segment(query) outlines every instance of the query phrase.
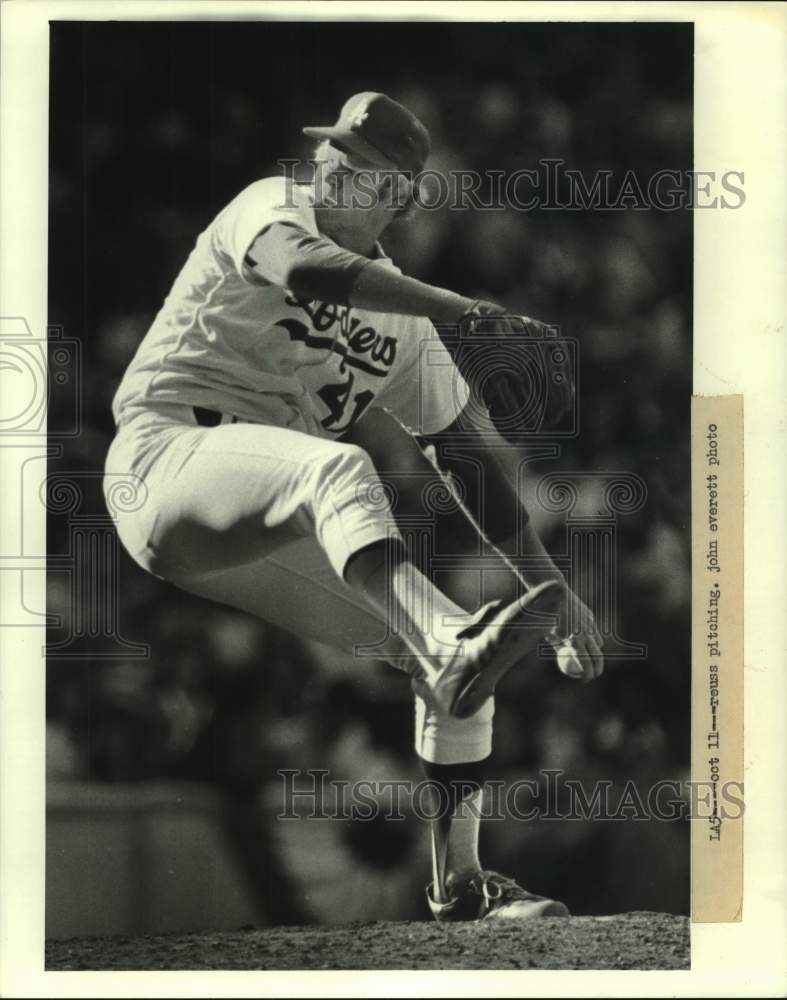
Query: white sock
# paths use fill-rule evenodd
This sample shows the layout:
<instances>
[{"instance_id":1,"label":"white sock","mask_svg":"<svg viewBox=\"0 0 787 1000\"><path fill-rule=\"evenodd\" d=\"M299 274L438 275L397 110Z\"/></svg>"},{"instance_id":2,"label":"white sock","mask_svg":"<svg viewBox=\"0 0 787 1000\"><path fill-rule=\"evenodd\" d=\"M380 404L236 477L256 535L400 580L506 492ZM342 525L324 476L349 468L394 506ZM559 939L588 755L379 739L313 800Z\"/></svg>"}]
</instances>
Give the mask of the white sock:
<instances>
[{"instance_id":1,"label":"white sock","mask_svg":"<svg viewBox=\"0 0 787 1000\"><path fill-rule=\"evenodd\" d=\"M481 866L478 851L483 790L479 791L463 800L459 805L450 823L446 856L446 875L451 876L479 870Z\"/></svg>"},{"instance_id":2,"label":"white sock","mask_svg":"<svg viewBox=\"0 0 787 1000\"><path fill-rule=\"evenodd\" d=\"M401 630L404 639L428 656L449 656L457 644L454 636L469 616L461 607L452 601L428 580L412 562L405 560L392 568L390 584L394 605L390 610L390 620L394 628Z\"/></svg>"},{"instance_id":3,"label":"white sock","mask_svg":"<svg viewBox=\"0 0 787 1000\"><path fill-rule=\"evenodd\" d=\"M439 819L432 821L432 856L433 894L436 902L449 902L450 891L446 889L447 880L453 877L460 876L481 870L481 865L478 850L481 814L484 790L480 789L460 802L454 812L449 823L445 824Z\"/></svg>"}]
</instances>

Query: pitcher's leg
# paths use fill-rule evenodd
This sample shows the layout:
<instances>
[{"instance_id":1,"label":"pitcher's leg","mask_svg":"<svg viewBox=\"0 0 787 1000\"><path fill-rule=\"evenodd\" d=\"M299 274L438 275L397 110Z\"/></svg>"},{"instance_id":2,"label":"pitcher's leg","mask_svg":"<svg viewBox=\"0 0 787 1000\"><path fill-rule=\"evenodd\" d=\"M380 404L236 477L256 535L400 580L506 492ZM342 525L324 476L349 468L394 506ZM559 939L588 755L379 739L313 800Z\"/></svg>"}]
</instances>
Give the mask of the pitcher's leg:
<instances>
[{"instance_id":1,"label":"pitcher's leg","mask_svg":"<svg viewBox=\"0 0 787 1000\"><path fill-rule=\"evenodd\" d=\"M348 557L360 547L389 537L396 530L388 509L373 500L377 480L371 460L362 449L276 427L236 423L199 432L192 429L171 444L165 460L150 474L149 489L157 512L148 543L154 572L174 582L208 572L232 568L262 558L288 542L307 535L315 536L337 575L341 577ZM177 471L167 476L168 466Z\"/></svg>"},{"instance_id":2,"label":"pitcher's leg","mask_svg":"<svg viewBox=\"0 0 787 1000\"><path fill-rule=\"evenodd\" d=\"M235 607L307 640L319 642L340 650L355 660L360 668L373 659L391 659L404 650L401 640L392 634L384 618L337 576L326 555L314 537L305 537L278 548L273 554L237 566L180 577L178 586L199 596Z\"/></svg>"},{"instance_id":3,"label":"pitcher's leg","mask_svg":"<svg viewBox=\"0 0 787 1000\"><path fill-rule=\"evenodd\" d=\"M203 574L244 565L271 554L287 540L312 534L340 580L347 582L385 620L410 653L399 665L411 675L415 689L435 709L460 717L473 714L492 693L498 681L538 639L541 629L528 606L544 597L537 590L498 609L480 626L455 621L463 612L416 567L408 557L369 455L357 445L333 442L276 427L239 424L198 431L191 427L177 432L147 478L154 512L146 543L147 569L183 587Z\"/></svg>"}]
</instances>

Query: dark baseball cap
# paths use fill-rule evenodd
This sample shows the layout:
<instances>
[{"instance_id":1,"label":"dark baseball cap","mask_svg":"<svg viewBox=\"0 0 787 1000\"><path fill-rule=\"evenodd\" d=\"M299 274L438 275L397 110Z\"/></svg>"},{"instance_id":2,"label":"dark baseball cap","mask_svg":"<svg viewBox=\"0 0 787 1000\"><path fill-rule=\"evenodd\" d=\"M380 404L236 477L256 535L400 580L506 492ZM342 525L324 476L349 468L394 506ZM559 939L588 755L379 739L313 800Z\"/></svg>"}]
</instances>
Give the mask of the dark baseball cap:
<instances>
[{"instance_id":1,"label":"dark baseball cap","mask_svg":"<svg viewBox=\"0 0 787 1000\"><path fill-rule=\"evenodd\" d=\"M362 92L351 97L342 108L335 126L319 127L304 127L303 132L311 137L329 140L344 152L355 153L376 166L417 173L423 170L431 145L429 132L414 114L402 105L384 94L373 92Z\"/></svg>"}]
</instances>

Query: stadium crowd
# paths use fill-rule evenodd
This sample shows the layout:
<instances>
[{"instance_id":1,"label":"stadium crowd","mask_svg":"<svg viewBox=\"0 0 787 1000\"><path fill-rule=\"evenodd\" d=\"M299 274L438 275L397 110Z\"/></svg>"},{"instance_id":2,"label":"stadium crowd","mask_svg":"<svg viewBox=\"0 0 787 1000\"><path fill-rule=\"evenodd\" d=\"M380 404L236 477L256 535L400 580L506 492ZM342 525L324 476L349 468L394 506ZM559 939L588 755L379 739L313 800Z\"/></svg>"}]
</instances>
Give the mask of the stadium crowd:
<instances>
[{"instance_id":1,"label":"stadium crowd","mask_svg":"<svg viewBox=\"0 0 787 1000\"><path fill-rule=\"evenodd\" d=\"M300 126L331 121L347 95L365 89L383 90L414 109L433 132L432 166L439 170L510 171L557 158L590 180L598 170L634 171L645 180L656 170L692 167L692 38L688 25L500 25L279 22L57 24L52 41L49 318L82 345L82 432L67 439L49 471L80 475L100 470L113 432L110 403L118 381L197 235L236 192L256 178L280 172L277 159L311 156ZM646 658L612 659L601 683L572 685L544 661L508 675L496 715L495 774L510 782L552 767L581 782L634 780L644 796L655 781L688 778L690 665L689 406L691 391L692 224L690 211L549 209L455 210L445 207L401 225L385 246L404 272L557 324L580 345L579 435L561 443L560 456L530 465L532 484L548 472L626 472L644 480L648 498L640 510L617 518L617 634L648 649ZM427 879L428 857L415 824L326 823L286 840L274 821L281 768L328 768L336 778L419 778L411 748L411 697L406 680L381 664L358 665L223 606L206 604L143 573L121 552L118 572L119 628L125 640L149 644L149 657L92 658L90 636L70 642L84 659L50 657L48 674L50 776L110 782L181 780L216 784L248 819L239 837L275 845L254 876L266 887L272 864L298 874L298 851L324 850L338 872L364 872L366 894L391 889L390 916L424 916L426 904L409 890ZM486 824L487 853L497 867L581 913L642 909L688 912L688 826L687 822L508 821ZM76 617L73 593L64 574L49 575L49 612L62 617L51 641L63 640ZM566 515L541 509L532 494L529 509L551 552L565 551ZM49 517L49 554L67 551L69 516L53 509ZM97 479L84 477L85 510L105 516ZM294 892L291 907L271 919L322 919ZM592 515L598 506L592 477L585 477L577 512ZM56 390L50 403L50 434L71 418Z\"/></svg>"}]
</instances>

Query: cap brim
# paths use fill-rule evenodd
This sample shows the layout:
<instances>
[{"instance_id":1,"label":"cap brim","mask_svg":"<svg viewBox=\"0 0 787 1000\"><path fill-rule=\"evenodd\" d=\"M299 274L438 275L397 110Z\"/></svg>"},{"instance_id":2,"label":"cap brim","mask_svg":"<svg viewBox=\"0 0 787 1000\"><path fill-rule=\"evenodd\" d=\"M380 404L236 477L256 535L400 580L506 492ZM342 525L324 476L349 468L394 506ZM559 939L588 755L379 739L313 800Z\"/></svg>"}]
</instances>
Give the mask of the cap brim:
<instances>
[{"instance_id":1,"label":"cap brim","mask_svg":"<svg viewBox=\"0 0 787 1000\"><path fill-rule=\"evenodd\" d=\"M335 126L330 127L303 127L303 133L313 138L324 139L337 143L344 149L352 153L356 153L364 159L376 166L380 166L392 169L398 169L397 164L379 150L353 131Z\"/></svg>"}]
</instances>

